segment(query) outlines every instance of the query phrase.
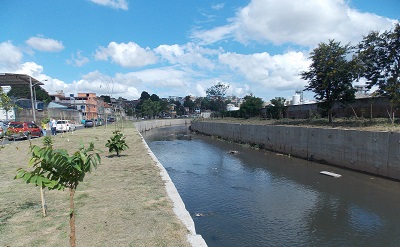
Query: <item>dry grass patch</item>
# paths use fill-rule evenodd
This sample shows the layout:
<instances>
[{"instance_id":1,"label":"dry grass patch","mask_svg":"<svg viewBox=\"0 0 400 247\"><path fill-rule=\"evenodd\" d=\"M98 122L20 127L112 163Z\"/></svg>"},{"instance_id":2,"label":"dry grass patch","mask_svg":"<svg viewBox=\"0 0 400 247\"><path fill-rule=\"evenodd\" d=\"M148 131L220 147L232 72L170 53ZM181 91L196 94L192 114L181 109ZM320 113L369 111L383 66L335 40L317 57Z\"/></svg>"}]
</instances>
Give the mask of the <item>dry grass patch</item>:
<instances>
[{"instance_id":1,"label":"dry grass patch","mask_svg":"<svg viewBox=\"0 0 400 247\"><path fill-rule=\"evenodd\" d=\"M105 146L106 140L112 136L110 125L107 130L103 127L85 129L63 135L59 134L53 138L54 148L62 148L68 150L70 154L78 148L81 142L87 143L93 141L96 148L101 150L101 165L85 178L84 182L79 185L75 197L77 246L189 246L186 239L187 230L172 211L173 206L167 194L158 169L148 153L135 129L131 127L123 129L129 149L121 153L121 157L111 156ZM22 167L26 168L30 157L28 152L29 146L28 140L7 145L0 151L0 246L69 246L69 229L68 218L69 202L68 191L46 191L46 198L48 209L48 216L44 218L41 212L40 190L31 184L26 185L22 180L13 180L17 168ZM42 138L32 140L32 144L42 146Z\"/></svg>"}]
</instances>

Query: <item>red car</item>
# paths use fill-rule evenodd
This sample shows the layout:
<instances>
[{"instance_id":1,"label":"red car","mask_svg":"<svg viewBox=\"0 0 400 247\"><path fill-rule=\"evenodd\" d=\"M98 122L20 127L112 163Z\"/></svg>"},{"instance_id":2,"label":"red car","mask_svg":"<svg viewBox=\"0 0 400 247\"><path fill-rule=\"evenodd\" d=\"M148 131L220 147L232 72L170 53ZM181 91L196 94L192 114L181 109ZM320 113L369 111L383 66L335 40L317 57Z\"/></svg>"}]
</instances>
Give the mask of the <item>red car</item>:
<instances>
[{"instance_id":1,"label":"red car","mask_svg":"<svg viewBox=\"0 0 400 247\"><path fill-rule=\"evenodd\" d=\"M43 134L41 128L34 123L30 122L10 122L7 131L7 137L9 140L24 139L31 139L31 137L41 137Z\"/></svg>"}]
</instances>

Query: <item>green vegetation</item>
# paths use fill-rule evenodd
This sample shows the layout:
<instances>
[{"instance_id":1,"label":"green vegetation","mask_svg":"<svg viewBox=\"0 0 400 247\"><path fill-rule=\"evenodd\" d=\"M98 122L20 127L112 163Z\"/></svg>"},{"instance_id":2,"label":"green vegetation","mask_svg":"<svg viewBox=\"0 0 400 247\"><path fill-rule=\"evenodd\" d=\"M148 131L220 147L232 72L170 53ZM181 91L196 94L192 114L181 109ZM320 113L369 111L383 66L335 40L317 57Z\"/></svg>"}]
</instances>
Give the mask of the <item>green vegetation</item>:
<instances>
[{"instance_id":1,"label":"green vegetation","mask_svg":"<svg viewBox=\"0 0 400 247\"><path fill-rule=\"evenodd\" d=\"M128 148L129 148L126 142L125 138L126 138L122 132L118 130L114 131L113 132L114 135L109 139L105 145L109 150L110 153L115 151L116 152L118 157L120 156L120 153Z\"/></svg>"},{"instance_id":2,"label":"green vegetation","mask_svg":"<svg viewBox=\"0 0 400 247\"><path fill-rule=\"evenodd\" d=\"M360 63L361 69L360 75L366 78L369 87L378 86L377 94L388 97L391 103L391 107L389 115L391 119L394 124L394 113L400 106L400 25L398 22L393 30L384 32L380 34L379 32L371 32L366 36L363 39L358 45L358 59Z\"/></svg>"},{"instance_id":3,"label":"green vegetation","mask_svg":"<svg viewBox=\"0 0 400 247\"><path fill-rule=\"evenodd\" d=\"M350 52L350 45L346 45L342 46L340 43L330 39L329 44L321 43L311 53L310 59L313 60L308 71L301 73L301 78L310 81L306 89L314 92L316 100L320 101L319 106L328 117L330 124L332 121L332 109L335 103L339 102L343 104L347 104L353 102L355 98L355 90L352 85L352 83L356 77L355 64L354 60L347 61L347 56Z\"/></svg>"},{"instance_id":4,"label":"green vegetation","mask_svg":"<svg viewBox=\"0 0 400 247\"><path fill-rule=\"evenodd\" d=\"M241 104L239 112L242 117L247 118L252 117L259 116L260 112L261 107L262 109L263 103L263 102L261 98L256 97L252 95L248 95L244 97L244 101L243 104Z\"/></svg>"},{"instance_id":5,"label":"green vegetation","mask_svg":"<svg viewBox=\"0 0 400 247\"><path fill-rule=\"evenodd\" d=\"M267 115L274 119L282 119L284 116L285 107L285 103L286 99L282 97L277 97L273 99L271 99L271 103L267 108Z\"/></svg>"},{"instance_id":6,"label":"green vegetation","mask_svg":"<svg viewBox=\"0 0 400 247\"><path fill-rule=\"evenodd\" d=\"M22 86L12 86L10 91L9 91L7 95L10 97L21 98L31 99L30 89L28 85L24 85ZM46 102L44 103L48 103L51 102L51 98L47 91L45 91L42 87L38 86L37 85L34 89L36 97L36 100Z\"/></svg>"},{"instance_id":7,"label":"green vegetation","mask_svg":"<svg viewBox=\"0 0 400 247\"><path fill-rule=\"evenodd\" d=\"M85 175L100 164L100 157L98 153L94 152L94 144L90 143L88 148L84 148L83 144L72 156L69 156L66 150L62 149L54 150L52 146L46 146L41 148L35 145L31 146L30 151L32 155L29 164L34 170L29 172L21 168L19 169L15 178L24 180L27 183L32 183L41 188L47 188L50 190L62 190L68 187L70 196L70 210L69 214L70 218L70 246L76 246L75 223L74 194L79 184L84 180Z\"/></svg>"}]
</instances>

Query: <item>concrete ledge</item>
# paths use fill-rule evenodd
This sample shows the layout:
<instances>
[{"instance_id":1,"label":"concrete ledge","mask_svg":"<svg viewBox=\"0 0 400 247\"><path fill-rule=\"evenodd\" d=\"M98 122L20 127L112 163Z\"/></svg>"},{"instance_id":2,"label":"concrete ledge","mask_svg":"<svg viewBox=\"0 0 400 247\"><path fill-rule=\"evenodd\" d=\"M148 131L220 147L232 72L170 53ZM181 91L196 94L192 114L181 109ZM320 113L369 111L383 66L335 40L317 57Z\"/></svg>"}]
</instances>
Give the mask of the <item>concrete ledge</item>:
<instances>
[{"instance_id":1,"label":"concrete ledge","mask_svg":"<svg viewBox=\"0 0 400 247\"><path fill-rule=\"evenodd\" d=\"M185 205L176 188L169 175L166 170L151 150L140 133L138 128L139 135L141 136L143 144L147 149L149 154L156 163L160 170L160 174L165 184L166 190L168 195L172 201L174 206L173 209L174 212L184 225L185 225L189 232L187 239L191 246L198 247L206 247L207 245L201 235L196 234L195 225L193 219L189 213L186 209ZM168 125L159 125L160 123L149 124L145 122L140 122L142 127L145 126L153 128L168 126L172 123L168 123ZM186 122L181 120L180 124L184 125ZM150 130L145 127L141 130Z\"/></svg>"}]
</instances>

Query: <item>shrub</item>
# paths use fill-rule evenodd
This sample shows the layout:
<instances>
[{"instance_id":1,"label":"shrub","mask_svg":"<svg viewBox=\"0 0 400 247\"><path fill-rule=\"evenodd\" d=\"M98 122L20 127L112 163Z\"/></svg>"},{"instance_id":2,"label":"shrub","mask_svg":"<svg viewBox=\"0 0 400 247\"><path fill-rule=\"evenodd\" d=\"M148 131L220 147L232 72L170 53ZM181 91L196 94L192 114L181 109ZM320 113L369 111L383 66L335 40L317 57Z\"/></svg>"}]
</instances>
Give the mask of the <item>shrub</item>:
<instances>
[{"instance_id":1,"label":"shrub","mask_svg":"<svg viewBox=\"0 0 400 247\"><path fill-rule=\"evenodd\" d=\"M109 150L110 153L115 151L117 154L117 156L120 156L120 152L125 150L128 148L129 148L127 144L126 143L124 134L119 130L115 130L117 131L113 131L113 133L114 135L109 139L105 145Z\"/></svg>"}]
</instances>

